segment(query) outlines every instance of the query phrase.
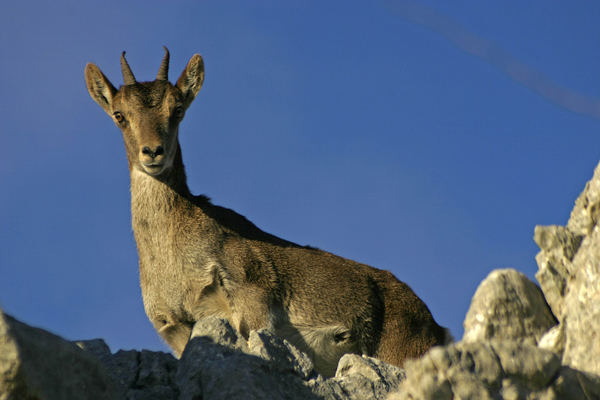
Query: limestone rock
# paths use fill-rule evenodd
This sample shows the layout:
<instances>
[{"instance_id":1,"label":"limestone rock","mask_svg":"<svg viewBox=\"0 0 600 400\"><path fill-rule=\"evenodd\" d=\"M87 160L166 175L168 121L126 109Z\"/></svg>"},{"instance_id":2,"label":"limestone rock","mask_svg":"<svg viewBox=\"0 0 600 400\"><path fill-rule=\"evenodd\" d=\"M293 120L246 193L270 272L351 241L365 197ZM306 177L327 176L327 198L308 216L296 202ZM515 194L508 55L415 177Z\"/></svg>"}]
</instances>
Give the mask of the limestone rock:
<instances>
[{"instance_id":1,"label":"limestone rock","mask_svg":"<svg viewBox=\"0 0 600 400\"><path fill-rule=\"evenodd\" d=\"M263 358L240 351L244 346L240 344L243 340L226 321L212 318L196 322L189 342L182 355L177 373L177 382L180 388L180 399L262 399L272 398L289 399L318 399L295 371L291 370L285 372ZM214 332L222 332L218 337L212 336Z\"/></svg>"},{"instance_id":2,"label":"limestone rock","mask_svg":"<svg viewBox=\"0 0 600 400\"><path fill-rule=\"evenodd\" d=\"M504 269L491 272L485 280L481 283L472 299L470 307L464 322L464 333L463 340L469 342L494 339L507 340L523 340L535 345L546 331L556 324L556 320L552 314L539 288L523 274L513 269Z\"/></svg>"},{"instance_id":3,"label":"limestone rock","mask_svg":"<svg viewBox=\"0 0 600 400\"><path fill-rule=\"evenodd\" d=\"M103 359L111 356L111 352L109 347L103 339L92 339L88 340L84 340L72 342L80 348L100 359Z\"/></svg>"},{"instance_id":4,"label":"limestone rock","mask_svg":"<svg viewBox=\"0 0 600 400\"><path fill-rule=\"evenodd\" d=\"M573 258L580 246L583 236L575 234L567 228L559 226L536 226L534 234L534 239L541 250L536 257L539 268L536 274L536 278L540 284L546 299L554 314L560 319L563 312L564 297L566 293L567 283L574 274L574 267L572 263Z\"/></svg>"},{"instance_id":5,"label":"limestone rock","mask_svg":"<svg viewBox=\"0 0 600 400\"><path fill-rule=\"evenodd\" d=\"M448 346L435 348L420 359L408 362L406 366L406 379L400 386L400 390L389 398L400 399L516 399L571 399L600 398L600 378L589 375L561 365L559 357L554 353L526 343L505 341L501 342L462 342Z\"/></svg>"},{"instance_id":6,"label":"limestone rock","mask_svg":"<svg viewBox=\"0 0 600 400\"><path fill-rule=\"evenodd\" d=\"M555 326L545 333L538 343L538 347L548 350L552 351L562 358L564 351L565 343L565 339L564 324L560 324Z\"/></svg>"},{"instance_id":7,"label":"limestone rock","mask_svg":"<svg viewBox=\"0 0 600 400\"><path fill-rule=\"evenodd\" d=\"M400 368L393 366L374 358L352 354L346 354L340 360L335 377L326 380L316 372L309 357L284 340L273 335L265 329L250 333L248 344L250 353L257 355L270 363L271 368L279 373L291 373L298 376L304 380L304 384L311 389L314 397L329 400L336 400L340 399L353 400L384 399L389 392L396 389L404 376L404 371Z\"/></svg>"},{"instance_id":8,"label":"limestone rock","mask_svg":"<svg viewBox=\"0 0 600 400\"><path fill-rule=\"evenodd\" d=\"M317 374L311 360L307 355L296 348L287 341L274 336L264 329L257 331L251 331L249 337L248 342L249 352L271 362L273 368L281 372L286 373L291 372L306 380L316 377Z\"/></svg>"},{"instance_id":9,"label":"limestone rock","mask_svg":"<svg viewBox=\"0 0 600 400\"><path fill-rule=\"evenodd\" d=\"M405 378L405 373L403 369L386 363L373 357L361 356L354 354L345 354L340 360L336 373L335 378L342 379L357 376L361 376L366 378L373 382L381 381L386 383L386 385L396 385Z\"/></svg>"},{"instance_id":10,"label":"limestone rock","mask_svg":"<svg viewBox=\"0 0 600 400\"><path fill-rule=\"evenodd\" d=\"M192 332L192 337L179 362L177 378L181 399L209 398L214 399L255 399L271 398L294 399L356 400L383 399L392 390L396 389L404 376L402 369L387 364L377 359L348 354L341 358L335 378L327 379L316 373L308 356L286 341L275 336L266 330L254 331L250 333L247 345L244 340L226 321L215 318L207 318L196 323Z\"/></svg>"},{"instance_id":11,"label":"limestone rock","mask_svg":"<svg viewBox=\"0 0 600 400\"><path fill-rule=\"evenodd\" d=\"M215 343L233 351L236 350L248 351L247 343L241 335L225 320L215 317L207 317L195 323L189 339L197 338Z\"/></svg>"},{"instance_id":12,"label":"limestone rock","mask_svg":"<svg viewBox=\"0 0 600 400\"><path fill-rule=\"evenodd\" d=\"M100 358L100 360L113 377L121 386L125 391L129 388L136 388L136 378L138 374L139 362L139 353L134 350L124 351L126 350L119 350L116 354L111 354L107 357Z\"/></svg>"},{"instance_id":13,"label":"limestone rock","mask_svg":"<svg viewBox=\"0 0 600 400\"><path fill-rule=\"evenodd\" d=\"M566 227L536 227L535 239L541 249L537 257L539 270L536 276L549 303L561 323L561 335L557 335L555 342L552 346L560 352L564 346L563 361L568 366L597 375L600 374L600 230L598 223L600 216L600 166L595 169L593 178L586 184L585 188L577 200Z\"/></svg>"},{"instance_id":14,"label":"limestone rock","mask_svg":"<svg viewBox=\"0 0 600 400\"><path fill-rule=\"evenodd\" d=\"M577 268L575 275L569 284L564 304L566 311L563 315L566 339L563 360L565 364L577 369L600 375L600 229L597 225L590 235L585 238L573 261L573 265Z\"/></svg>"},{"instance_id":15,"label":"limestone rock","mask_svg":"<svg viewBox=\"0 0 600 400\"><path fill-rule=\"evenodd\" d=\"M126 399L147 400L160 398L166 400L177 399L179 391L175 381L175 376L177 368L177 360L170 354L145 350L139 351L132 350L126 351L120 350L113 355L102 339L75 342L78 346L97 357L103 365L108 373L119 385Z\"/></svg>"},{"instance_id":16,"label":"limestone rock","mask_svg":"<svg viewBox=\"0 0 600 400\"><path fill-rule=\"evenodd\" d=\"M149 351L120 350L113 354L103 340L97 339L70 343L39 329L31 328L3 314L0 327L0 400L28 398L48 400L78 398L127 400L172 399L262 399L267 398L344 400L351 399L383 399L391 390L395 390L404 376L403 370L373 358L350 355L342 357L335 378L327 379L315 372L311 360L289 343L265 330L250 332L248 343L226 321L215 318L207 318L196 323L189 343L179 361L169 354Z\"/></svg>"},{"instance_id":17,"label":"limestone rock","mask_svg":"<svg viewBox=\"0 0 600 400\"><path fill-rule=\"evenodd\" d=\"M583 191L577 199L574 207L571 213L567 226L570 231L579 236L586 236L590 234L596 225L600 218L600 163L595 170L592 179L588 181Z\"/></svg>"},{"instance_id":18,"label":"limestone rock","mask_svg":"<svg viewBox=\"0 0 600 400\"><path fill-rule=\"evenodd\" d=\"M28 326L5 314L0 310L0 400L37 399L49 400L58 399L119 399L123 396L117 385L108 375L98 360L74 344L44 330Z\"/></svg>"},{"instance_id":19,"label":"limestone rock","mask_svg":"<svg viewBox=\"0 0 600 400\"><path fill-rule=\"evenodd\" d=\"M350 400L375 399L385 399L390 392L396 390L399 386L400 382L405 378L404 370L398 367L390 365L372 357L361 356L354 354L345 354L339 361L337 370L334 378L329 379L323 383L321 388L316 391L322 395L330 394L323 397L334 399L341 398ZM335 393L343 393L343 397L338 397L331 395Z\"/></svg>"}]
</instances>

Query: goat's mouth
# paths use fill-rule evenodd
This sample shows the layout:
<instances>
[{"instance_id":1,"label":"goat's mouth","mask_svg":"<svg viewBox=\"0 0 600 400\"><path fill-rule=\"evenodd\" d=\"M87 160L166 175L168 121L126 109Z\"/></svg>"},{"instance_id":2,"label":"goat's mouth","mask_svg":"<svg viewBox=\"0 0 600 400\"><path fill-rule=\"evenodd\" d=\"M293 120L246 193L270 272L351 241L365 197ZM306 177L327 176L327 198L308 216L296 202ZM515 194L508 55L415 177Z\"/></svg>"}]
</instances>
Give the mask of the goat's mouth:
<instances>
[{"instance_id":1,"label":"goat's mouth","mask_svg":"<svg viewBox=\"0 0 600 400\"><path fill-rule=\"evenodd\" d=\"M147 173L152 176L154 176L158 175L162 173L165 167L165 164L161 162L155 162L151 163L142 163L142 166L146 173Z\"/></svg>"}]
</instances>

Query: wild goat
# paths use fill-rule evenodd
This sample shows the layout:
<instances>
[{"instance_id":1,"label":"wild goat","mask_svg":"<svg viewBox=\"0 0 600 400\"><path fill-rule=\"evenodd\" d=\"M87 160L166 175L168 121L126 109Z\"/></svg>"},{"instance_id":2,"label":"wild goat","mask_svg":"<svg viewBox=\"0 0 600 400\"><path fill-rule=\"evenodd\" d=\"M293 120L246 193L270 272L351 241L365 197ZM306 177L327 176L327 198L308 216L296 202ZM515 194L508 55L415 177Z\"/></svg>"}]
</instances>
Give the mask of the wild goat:
<instances>
[{"instance_id":1,"label":"wild goat","mask_svg":"<svg viewBox=\"0 0 600 400\"><path fill-rule=\"evenodd\" d=\"M128 160L131 183L132 223L138 250L141 287L146 313L160 335L179 357L184 349L195 321L210 315L225 318L247 339L250 330L266 328L287 340L311 356L318 371L328 376L333 375L340 357L346 352L374 356L393 364L402 365L405 359L419 357L433 346L447 342L447 331L436 323L427 307L406 284L398 280L390 273L317 249L298 245L262 231L244 217L229 209L213 205L206 196L193 196L187 186L177 128L204 81L203 58L195 53L174 86L168 80L169 53L167 48L155 81L137 82L123 54L120 61L125 84L117 90L95 64L88 63L84 72L89 93L122 131Z\"/></svg>"}]
</instances>

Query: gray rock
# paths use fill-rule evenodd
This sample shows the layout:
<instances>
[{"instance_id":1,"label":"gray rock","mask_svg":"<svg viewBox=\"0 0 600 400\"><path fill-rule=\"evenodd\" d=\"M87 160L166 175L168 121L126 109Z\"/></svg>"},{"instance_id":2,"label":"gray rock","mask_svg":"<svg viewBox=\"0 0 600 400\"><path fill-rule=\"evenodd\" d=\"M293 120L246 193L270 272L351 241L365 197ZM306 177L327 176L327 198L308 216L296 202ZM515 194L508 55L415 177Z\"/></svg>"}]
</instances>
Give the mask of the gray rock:
<instances>
[{"instance_id":1,"label":"gray rock","mask_svg":"<svg viewBox=\"0 0 600 400\"><path fill-rule=\"evenodd\" d=\"M563 366L547 391L548 395L547 399L600 399L600 377L584 373L571 368Z\"/></svg>"},{"instance_id":2,"label":"gray rock","mask_svg":"<svg viewBox=\"0 0 600 400\"><path fill-rule=\"evenodd\" d=\"M597 224L600 217L600 166L595 169L593 178L586 184L585 188L577 200L566 227L536 227L535 239L541 249L537 257L539 270L536 276L548 301L561 323L561 331L557 333L554 342L550 345L559 355L564 347L563 362L570 367L598 375L600 371L600 340L597 333L600 329L600 229ZM543 345L549 345L547 340Z\"/></svg>"},{"instance_id":3,"label":"gray rock","mask_svg":"<svg viewBox=\"0 0 600 400\"><path fill-rule=\"evenodd\" d=\"M539 288L523 274L513 269L493 270L479 286L473 298L464 322L464 332L463 341L470 342L485 340L523 340L535 345L544 334L557 322L550 310Z\"/></svg>"},{"instance_id":4,"label":"gray rock","mask_svg":"<svg viewBox=\"0 0 600 400\"><path fill-rule=\"evenodd\" d=\"M316 372L313 364L310 358L304 353L300 351L286 340L283 340L275 336L266 330L260 330L258 331L251 331L249 336L248 343L249 352L270 362L272 368L280 372L286 373L291 372L306 380L316 377Z\"/></svg>"},{"instance_id":5,"label":"gray rock","mask_svg":"<svg viewBox=\"0 0 600 400\"><path fill-rule=\"evenodd\" d=\"M102 363L114 381L118 383L127 400L161 399L177 399L179 391L175 381L175 376L177 368L177 360L170 354L145 350L139 351L132 350L126 351L120 350L113 355L104 341L100 339L81 341L75 342L79 347L92 354Z\"/></svg>"},{"instance_id":6,"label":"gray rock","mask_svg":"<svg viewBox=\"0 0 600 400\"><path fill-rule=\"evenodd\" d=\"M192 338L185 350L180 361L177 377L182 399L189 399L201 396L212 399L238 398L251 399L255 398L322 399L383 399L391 390L396 389L403 376L403 370L376 359L349 354L341 358L335 378L325 379L316 373L309 357L284 340L275 336L266 330L254 331L250 332L247 347L243 339L226 321L214 318L208 318L197 323L192 332Z\"/></svg>"},{"instance_id":7,"label":"gray rock","mask_svg":"<svg viewBox=\"0 0 600 400\"><path fill-rule=\"evenodd\" d=\"M127 392L128 399L145 400L159 399L164 400L177 399L179 395L179 390L175 382L175 378L177 369L177 361L172 355L162 352L152 352L147 350L143 350L137 354L139 362L134 386L129 388Z\"/></svg>"},{"instance_id":8,"label":"gray rock","mask_svg":"<svg viewBox=\"0 0 600 400\"><path fill-rule=\"evenodd\" d=\"M403 369L386 363L376 358L364 356L360 356L355 354L346 354L340 359L336 373L335 378L342 379L357 376L362 376L373 382L385 382L391 386L395 386L406 377Z\"/></svg>"},{"instance_id":9,"label":"gray rock","mask_svg":"<svg viewBox=\"0 0 600 400\"><path fill-rule=\"evenodd\" d=\"M463 342L444 347L434 348L421 359L408 362L406 366L406 380L400 384L400 389L390 398L405 399L556 399L572 399L599 398L594 396L600 392L600 379L570 368L562 367L558 355L523 342L491 342ZM588 397L580 395L588 392Z\"/></svg>"},{"instance_id":10,"label":"gray rock","mask_svg":"<svg viewBox=\"0 0 600 400\"><path fill-rule=\"evenodd\" d=\"M109 347L103 339L91 339L89 340L74 341L73 343L78 346L78 347L100 359L103 359L111 356L112 355Z\"/></svg>"},{"instance_id":11,"label":"gray rock","mask_svg":"<svg viewBox=\"0 0 600 400\"><path fill-rule=\"evenodd\" d=\"M483 343L460 343L441 348L434 348L419 360L410 361L405 364L407 378L400 386L397 396L403 399L448 399L459 398L488 399L492 398L491 394L500 390L502 378L502 370L498 358L490 345Z\"/></svg>"},{"instance_id":12,"label":"gray rock","mask_svg":"<svg viewBox=\"0 0 600 400\"><path fill-rule=\"evenodd\" d=\"M180 399L265 399L269 398L286 399L314 399L318 398L294 371L282 372L272 363L260 357L242 352L240 349L246 347L240 342L244 341L226 321L213 318L209 318L196 322L190 340L186 347L179 362L176 379L180 389ZM213 334L220 331L218 337Z\"/></svg>"},{"instance_id":13,"label":"gray rock","mask_svg":"<svg viewBox=\"0 0 600 400\"><path fill-rule=\"evenodd\" d=\"M564 351L565 343L565 339L564 324L560 324L555 326L545 333L538 343L538 347L548 350L552 351L562 358Z\"/></svg>"},{"instance_id":14,"label":"gray rock","mask_svg":"<svg viewBox=\"0 0 600 400\"><path fill-rule=\"evenodd\" d=\"M555 353L532 346L526 344L520 345L506 341L495 343L491 345L498 357L505 377L515 380L522 380L526 382L529 388L536 390L547 387L551 381L555 376L561 365L560 359Z\"/></svg>"},{"instance_id":15,"label":"gray rock","mask_svg":"<svg viewBox=\"0 0 600 400\"><path fill-rule=\"evenodd\" d=\"M5 314L0 309L0 399L42 399L46 400L63 399L123 399L123 393L119 391L118 385L112 380L98 360L74 344L44 330L28 326Z\"/></svg>"},{"instance_id":16,"label":"gray rock","mask_svg":"<svg viewBox=\"0 0 600 400\"><path fill-rule=\"evenodd\" d=\"M585 238L573 261L576 270L575 275L569 283L568 290L565 296L564 306L567 311L563 315L563 323L565 327L565 348L563 358L565 364L577 369L595 374L600 376L600 229L597 225L590 235Z\"/></svg>"},{"instance_id":17,"label":"gray rock","mask_svg":"<svg viewBox=\"0 0 600 400\"><path fill-rule=\"evenodd\" d=\"M567 228L576 235L582 236L586 236L590 234L600 219L600 163L595 169L592 179L586 183L586 186L576 201L567 224Z\"/></svg>"},{"instance_id":18,"label":"gray rock","mask_svg":"<svg viewBox=\"0 0 600 400\"><path fill-rule=\"evenodd\" d=\"M563 312L564 297L566 293L567 284L573 275L575 267L572 265L572 261L581 243L583 236L575 234L567 228L559 226L536 226L534 234L534 239L541 250L536 257L539 269L536 274L536 278L540 284L546 299L556 317L560 320Z\"/></svg>"},{"instance_id":19,"label":"gray rock","mask_svg":"<svg viewBox=\"0 0 600 400\"><path fill-rule=\"evenodd\" d=\"M138 374L139 362L139 352L132 350L127 351L123 350L120 350L109 357L100 359L106 368L117 382L121 385L124 390L136 387L136 378Z\"/></svg>"},{"instance_id":20,"label":"gray rock","mask_svg":"<svg viewBox=\"0 0 600 400\"><path fill-rule=\"evenodd\" d=\"M390 365L380 360L374 358L352 354L345 354L339 361L335 377L326 380L315 385L315 393L327 399L347 399L352 400L375 399L385 399L389 393L397 389L400 383L405 377L404 370L395 366Z\"/></svg>"}]
</instances>

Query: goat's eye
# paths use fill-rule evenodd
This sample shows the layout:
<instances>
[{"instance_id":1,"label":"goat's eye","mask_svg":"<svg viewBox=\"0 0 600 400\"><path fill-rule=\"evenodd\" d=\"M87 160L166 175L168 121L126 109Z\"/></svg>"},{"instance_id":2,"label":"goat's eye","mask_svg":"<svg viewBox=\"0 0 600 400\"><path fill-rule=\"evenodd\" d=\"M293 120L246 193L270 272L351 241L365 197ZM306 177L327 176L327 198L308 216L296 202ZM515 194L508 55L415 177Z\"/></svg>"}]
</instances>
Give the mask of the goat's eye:
<instances>
[{"instance_id":1,"label":"goat's eye","mask_svg":"<svg viewBox=\"0 0 600 400\"><path fill-rule=\"evenodd\" d=\"M181 118L183 116L184 112L184 110L182 106L176 106L173 112L173 115L178 118Z\"/></svg>"},{"instance_id":2,"label":"goat's eye","mask_svg":"<svg viewBox=\"0 0 600 400\"><path fill-rule=\"evenodd\" d=\"M122 123L125 119L122 113L118 111L113 113L114 118L116 119L118 123Z\"/></svg>"}]
</instances>

